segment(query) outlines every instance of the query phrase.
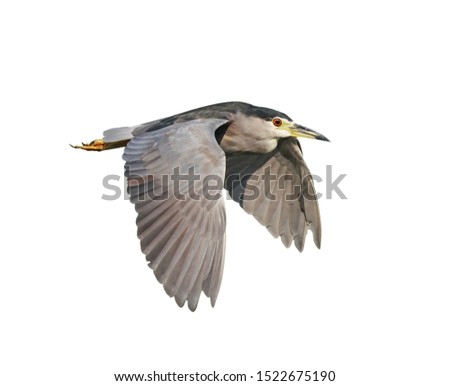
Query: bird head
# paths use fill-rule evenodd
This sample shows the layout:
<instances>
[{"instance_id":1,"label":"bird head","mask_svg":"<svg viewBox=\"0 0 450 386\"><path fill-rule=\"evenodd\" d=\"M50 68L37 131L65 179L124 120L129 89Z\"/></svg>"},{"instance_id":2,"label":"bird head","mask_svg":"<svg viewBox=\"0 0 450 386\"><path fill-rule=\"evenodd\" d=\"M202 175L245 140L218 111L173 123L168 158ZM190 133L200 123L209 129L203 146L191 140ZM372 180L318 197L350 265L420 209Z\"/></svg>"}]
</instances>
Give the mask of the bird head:
<instances>
[{"instance_id":1,"label":"bird head","mask_svg":"<svg viewBox=\"0 0 450 386\"><path fill-rule=\"evenodd\" d=\"M325 141L329 141L325 136L320 133L294 122L288 115L276 110L268 108L255 106L240 102L231 102L233 103L226 104L236 108L248 121L244 123L256 129L258 127L263 128L266 133L273 133L277 138L284 137L300 137Z\"/></svg>"}]
</instances>

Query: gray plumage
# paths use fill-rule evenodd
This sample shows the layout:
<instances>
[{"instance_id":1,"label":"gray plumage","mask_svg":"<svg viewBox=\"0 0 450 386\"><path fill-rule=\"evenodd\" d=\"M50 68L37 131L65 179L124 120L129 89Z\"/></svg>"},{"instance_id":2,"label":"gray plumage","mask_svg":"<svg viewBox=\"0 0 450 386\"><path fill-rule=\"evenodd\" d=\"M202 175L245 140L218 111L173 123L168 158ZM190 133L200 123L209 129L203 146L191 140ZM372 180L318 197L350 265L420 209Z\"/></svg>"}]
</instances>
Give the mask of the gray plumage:
<instances>
[{"instance_id":1,"label":"gray plumage","mask_svg":"<svg viewBox=\"0 0 450 386\"><path fill-rule=\"evenodd\" d=\"M307 229L312 231L315 244L320 249L321 237L321 224L316 194L310 172L304 161L300 145L296 137L301 136L326 140L322 135L292 122L287 115L275 110L253 106L242 102L231 102L208 106L129 128L109 129L104 134L104 142L111 146L128 141L123 155L130 199L137 211L138 238L149 265L169 296L174 297L180 308L187 302L190 310L195 311L202 290L215 306L223 274L226 222L223 189L248 213L252 215L288 248L293 243L299 251L303 251ZM175 183L175 175L187 175L192 170L198 178L189 185L187 181ZM211 175L216 188L213 195L205 196ZM268 174L277 178L268 183L265 179ZM98 150L87 145L80 147L86 150Z\"/></svg>"},{"instance_id":2,"label":"gray plumage","mask_svg":"<svg viewBox=\"0 0 450 386\"><path fill-rule=\"evenodd\" d=\"M138 236L141 242L141 248L158 280L163 286L169 296L174 296L178 305L182 306L187 299L190 309L195 311L202 289L209 298L214 306L219 290L223 271L225 226L225 211L224 200L221 194L222 186L218 187L220 194L216 200L208 200L202 195L203 181L207 175L225 175L225 155L215 139L214 134L215 129L227 121L218 119L196 119L183 123L174 123L155 131L146 131L133 138L126 147L123 158L126 162L125 166L129 187L130 201L134 203L138 214L137 220ZM175 196L173 181L163 177L173 175L176 167L180 167L180 174L186 174L191 167L195 167L195 174L200 176L201 180L195 182L191 196L199 196L198 200L189 197L188 186L182 184L179 189L180 196ZM184 150L199 147L205 151L191 152Z\"/></svg>"}]
</instances>

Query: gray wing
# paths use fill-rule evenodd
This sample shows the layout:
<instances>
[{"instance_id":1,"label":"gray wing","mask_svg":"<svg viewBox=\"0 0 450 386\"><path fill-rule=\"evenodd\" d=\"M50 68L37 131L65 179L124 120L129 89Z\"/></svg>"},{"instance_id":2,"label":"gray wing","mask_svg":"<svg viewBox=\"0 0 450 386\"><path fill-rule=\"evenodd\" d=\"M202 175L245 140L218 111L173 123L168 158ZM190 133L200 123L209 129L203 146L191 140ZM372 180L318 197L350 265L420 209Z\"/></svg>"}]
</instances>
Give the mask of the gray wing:
<instances>
[{"instance_id":1,"label":"gray wing","mask_svg":"<svg viewBox=\"0 0 450 386\"><path fill-rule=\"evenodd\" d=\"M181 123L175 123L155 131L139 132L126 146L123 158L126 162L125 173L128 180L128 192L138 214L137 218L138 236L141 242L141 248L158 281L162 283L169 296L173 297L181 308L187 300L190 310L195 311L202 290L211 300L213 307L219 291L223 269L226 223L224 201L222 193L225 170L225 155L215 139L214 134L216 128L228 121L217 119L199 119ZM190 172L191 183L186 180ZM215 189L205 190L209 186Z\"/></svg>"},{"instance_id":2,"label":"gray wing","mask_svg":"<svg viewBox=\"0 0 450 386\"><path fill-rule=\"evenodd\" d=\"M265 226L274 237L280 237L284 245L288 247L294 242L299 252L303 250L306 235L308 228L312 231L315 244L320 249L321 237L321 225L318 204L313 182L310 172L304 161L299 142L293 138L279 139L277 148L269 154L241 153L232 153L227 155L226 186L233 200L237 201L246 212L253 215L261 224Z\"/></svg>"}]
</instances>

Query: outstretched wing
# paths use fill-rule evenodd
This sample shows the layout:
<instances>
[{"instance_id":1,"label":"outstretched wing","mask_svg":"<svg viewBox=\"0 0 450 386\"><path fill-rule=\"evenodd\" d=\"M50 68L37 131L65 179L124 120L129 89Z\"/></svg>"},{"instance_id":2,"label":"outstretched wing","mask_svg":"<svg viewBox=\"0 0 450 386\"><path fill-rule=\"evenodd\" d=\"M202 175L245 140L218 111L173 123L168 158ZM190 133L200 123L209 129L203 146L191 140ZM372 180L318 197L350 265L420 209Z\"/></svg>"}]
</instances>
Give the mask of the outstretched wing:
<instances>
[{"instance_id":1,"label":"outstretched wing","mask_svg":"<svg viewBox=\"0 0 450 386\"><path fill-rule=\"evenodd\" d=\"M306 233L309 228L312 232L316 246L320 249L321 235L321 225L318 204L313 182L310 172L304 161L299 142L291 137L279 140L277 148L269 154L261 154L242 152L227 154L226 181L226 187L234 201L237 201L246 212L253 215L261 224L265 226L274 237L280 237L284 245L288 247L294 242L299 252L303 250Z\"/></svg>"},{"instance_id":2,"label":"outstretched wing","mask_svg":"<svg viewBox=\"0 0 450 386\"><path fill-rule=\"evenodd\" d=\"M211 305L215 304L220 286L223 268L226 224L224 201L222 193L225 170L225 155L215 139L214 133L216 129L228 121L219 119L198 119L181 123L175 123L155 131L139 132L126 146L123 158L126 162L125 173L128 180L128 192L138 214L137 218L138 236L141 242L141 248L158 281L162 283L169 296L173 296L181 308L187 300L190 310L195 311L202 290L211 300Z\"/></svg>"}]
</instances>

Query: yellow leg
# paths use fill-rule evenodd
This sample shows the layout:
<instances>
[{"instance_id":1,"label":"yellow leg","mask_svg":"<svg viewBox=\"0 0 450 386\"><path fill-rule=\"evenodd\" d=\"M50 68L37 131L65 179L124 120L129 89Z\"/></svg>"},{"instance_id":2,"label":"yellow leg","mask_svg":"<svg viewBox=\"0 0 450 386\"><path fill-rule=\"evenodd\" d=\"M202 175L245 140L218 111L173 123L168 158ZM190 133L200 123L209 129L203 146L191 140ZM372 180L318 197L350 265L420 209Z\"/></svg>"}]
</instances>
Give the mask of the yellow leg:
<instances>
[{"instance_id":1,"label":"yellow leg","mask_svg":"<svg viewBox=\"0 0 450 386\"><path fill-rule=\"evenodd\" d=\"M86 143L82 143L82 145L74 145L76 146L71 145L73 148L85 150L90 151L100 151L112 149L126 146L129 141L128 139L126 140L119 141L113 142L108 142L110 143L105 142L101 139L97 139L87 144Z\"/></svg>"}]
</instances>

